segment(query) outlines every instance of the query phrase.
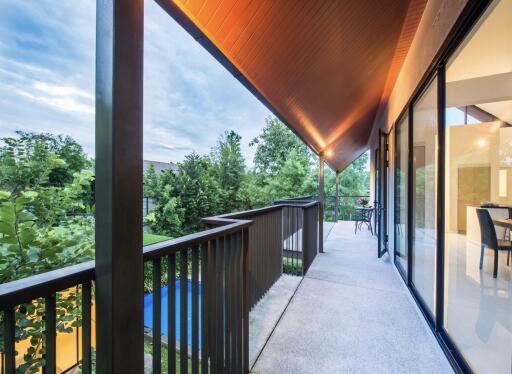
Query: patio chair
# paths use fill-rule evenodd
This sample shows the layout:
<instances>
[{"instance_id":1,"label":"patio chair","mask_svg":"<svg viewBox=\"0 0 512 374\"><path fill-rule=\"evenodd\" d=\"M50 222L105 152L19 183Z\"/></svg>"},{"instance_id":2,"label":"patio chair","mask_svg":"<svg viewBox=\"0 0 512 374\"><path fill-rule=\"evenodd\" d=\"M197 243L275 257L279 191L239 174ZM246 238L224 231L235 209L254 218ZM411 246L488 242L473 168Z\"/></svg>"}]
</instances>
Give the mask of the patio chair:
<instances>
[{"instance_id":1,"label":"patio chair","mask_svg":"<svg viewBox=\"0 0 512 374\"><path fill-rule=\"evenodd\" d=\"M355 211L355 232L356 234L358 229L360 230L363 224L366 224L372 235L373 235L373 230L371 221L374 208L370 207L368 208L356 208Z\"/></svg>"},{"instance_id":2,"label":"patio chair","mask_svg":"<svg viewBox=\"0 0 512 374\"><path fill-rule=\"evenodd\" d=\"M512 249L512 241L498 240L497 237L495 228L491 217L487 209L476 209L481 232L481 249L479 269L481 270L483 266L484 250L485 248L494 250L494 266L493 277L497 279L499 251L508 251L507 260L507 265L510 265L510 260Z\"/></svg>"}]
</instances>

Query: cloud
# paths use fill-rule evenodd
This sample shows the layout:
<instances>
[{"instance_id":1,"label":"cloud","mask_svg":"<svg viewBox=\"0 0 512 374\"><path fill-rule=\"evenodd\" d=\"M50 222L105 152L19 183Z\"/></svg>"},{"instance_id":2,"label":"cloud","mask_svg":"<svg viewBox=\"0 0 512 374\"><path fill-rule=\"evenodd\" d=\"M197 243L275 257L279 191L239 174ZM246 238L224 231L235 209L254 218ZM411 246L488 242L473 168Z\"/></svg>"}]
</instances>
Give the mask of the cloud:
<instances>
[{"instance_id":1,"label":"cloud","mask_svg":"<svg viewBox=\"0 0 512 374\"><path fill-rule=\"evenodd\" d=\"M71 135L79 141L90 155L94 155L94 117L95 13L94 2L89 0L75 0L71 2L6 0L0 3L0 109L0 136L10 135L16 130L43 131ZM167 14L153 0L145 2L144 86L144 158L160 161L181 161L189 152L208 153L225 130L235 130L243 137L242 152L250 165L255 149L248 146L249 141L257 136L270 112Z\"/></svg>"}]
</instances>

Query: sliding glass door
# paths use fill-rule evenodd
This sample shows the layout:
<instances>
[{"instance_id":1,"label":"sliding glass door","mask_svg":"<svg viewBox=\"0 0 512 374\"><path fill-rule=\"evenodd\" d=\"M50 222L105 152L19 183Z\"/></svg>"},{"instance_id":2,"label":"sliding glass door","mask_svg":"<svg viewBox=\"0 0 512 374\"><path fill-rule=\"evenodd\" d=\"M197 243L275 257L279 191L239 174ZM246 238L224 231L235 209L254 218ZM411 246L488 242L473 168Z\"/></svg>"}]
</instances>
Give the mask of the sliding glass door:
<instances>
[{"instance_id":1,"label":"sliding glass door","mask_svg":"<svg viewBox=\"0 0 512 374\"><path fill-rule=\"evenodd\" d=\"M446 72L445 211L445 271L444 326L457 347L473 370L479 373L508 374L512 373L512 267L509 261L510 227L506 223L512 211L512 0L502 0L494 2L448 62ZM480 236L483 231L498 241L498 248L494 248L487 238ZM500 225L499 220L505 220L505 225Z\"/></svg>"},{"instance_id":2,"label":"sliding glass door","mask_svg":"<svg viewBox=\"0 0 512 374\"><path fill-rule=\"evenodd\" d=\"M436 230L437 160L437 129L438 123L437 118L438 114L437 107L437 78L434 78L427 86L413 106L412 121L413 154L412 177L412 202L411 206L412 220L411 232L412 236L412 284L428 309L434 316L435 313L435 295L436 279L435 275L436 255Z\"/></svg>"},{"instance_id":3,"label":"sliding glass door","mask_svg":"<svg viewBox=\"0 0 512 374\"><path fill-rule=\"evenodd\" d=\"M409 117L405 116L396 124L395 137L396 150L395 153L396 157L395 162L395 202L394 206L395 212L395 227L394 232L395 236L394 247L394 252L395 262L405 276L407 273L407 264L408 260L407 245L407 213L408 169L408 157Z\"/></svg>"}]
</instances>

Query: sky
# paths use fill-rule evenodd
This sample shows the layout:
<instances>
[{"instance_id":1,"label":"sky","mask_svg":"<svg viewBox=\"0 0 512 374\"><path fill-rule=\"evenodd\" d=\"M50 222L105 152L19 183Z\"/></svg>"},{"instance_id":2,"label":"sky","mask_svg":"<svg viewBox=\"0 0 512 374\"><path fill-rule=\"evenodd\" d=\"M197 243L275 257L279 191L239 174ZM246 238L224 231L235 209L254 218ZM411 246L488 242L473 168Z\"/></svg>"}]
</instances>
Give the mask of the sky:
<instances>
[{"instance_id":1,"label":"sky","mask_svg":"<svg viewBox=\"0 0 512 374\"><path fill-rule=\"evenodd\" d=\"M78 141L90 156L94 157L94 84L95 46L95 0L0 0L0 137L11 136L18 130L70 135ZM247 164L251 166L255 149L247 145L262 129L270 111L264 106L152 0L145 0L144 70L144 158L149 160L178 162L193 151L206 155L224 131L233 129L242 136L242 148Z\"/></svg>"}]
</instances>

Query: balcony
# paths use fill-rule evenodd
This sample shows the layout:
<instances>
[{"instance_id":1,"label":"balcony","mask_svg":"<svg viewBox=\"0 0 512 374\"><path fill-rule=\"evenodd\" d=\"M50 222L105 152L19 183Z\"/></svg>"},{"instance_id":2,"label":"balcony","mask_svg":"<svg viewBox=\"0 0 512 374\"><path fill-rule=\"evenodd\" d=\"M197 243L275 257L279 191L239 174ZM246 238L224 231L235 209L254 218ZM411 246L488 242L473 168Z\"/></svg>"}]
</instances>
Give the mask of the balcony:
<instances>
[{"instance_id":1,"label":"balcony","mask_svg":"<svg viewBox=\"0 0 512 374\"><path fill-rule=\"evenodd\" d=\"M377 259L377 239L365 229L354 234L354 222L342 221L336 223L324 243L325 253L318 255L303 279L252 370L255 373L338 373L359 372L384 373L449 373L454 372L400 277L387 256Z\"/></svg>"},{"instance_id":2,"label":"balcony","mask_svg":"<svg viewBox=\"0 0 512 374\"><path fill-rule=\"evenodd\" d=\"M411 372L420 369L424 372L447 373L453 371L388 257L376 258L376 238L366 229L354 232L354 221L327 222L323 253L318 255L320 245L319 204L317 200L297 199L280 201L266 208L203 219L206 231L144 247L144 262L152 264L152 285L151 329L145 325L145 373L193 372L323 373L359 371L366 372ZM16 326L15 309L21 304L44 298L45 310L45 372L65 372L58 332L54 327L62 323L56 304L66 290L76 287L81 298L80 326L76 334L81 350L75 371L94 372L95 358L104 354L93 339L96 323L101 324L102 316L95 313L96 266L91 262L70 267L5 284L0 286L0 300L5 318L4 344L6 348L3 369L8 373L21 364L23 359L14 355L22 328ZM180 284L189 284L190 292L178 292ZM161 287L163 275L168 277L168 286ZM162 273L163 260L167 265L167 274ZM283 268L288 271L297 275L283 274ZM166 293L167 287L178 291Z\"/></svg>"},{"instance_id":3,"label":"balcony","mask_svg":"<svg viewBox=\"0 0 512 374\"><path fill-rule=\"evenodd\" d=\"M206 230L194 234L144 247L143 262L151 265L152 273L151 314L149 327L142 318L138 323L139 327L125 326L126 339L134 339L133 331L144 326L144 339L140 343L140 358L145 350L145 372L160 373L248 372L284 307L282 295L292 296L300 279L308 270L321 247L319 218L320 204L315 200L283 201L265 208L202 219ZM39 348L45 373L59 373L71 370L89 373L96 371L96 360L109 353L102 345L99 327L106 322L98 299L102 290L96 286L100 272L95 262L91 261L0 285L0 302L3 319L3 342L2 373L12 373L24 370L25 358L20 354L26 349L24 335L32 326L21 322L26 317L41 324L43 346ZM64 340L65 333L72 333L76 338L77 361L69 367L69 351ZM78 314L73 317L62 312L59 303L69 297ZM29 307L35 303L44 305L44 316L32 316ZM254 344L250 347L250 311L256 309L252 326L258 326L251 337ZM295 276L282 277L284 269ZM271 288L273 297L264 298ZM129 299L138 299L134 291ZM169 285L162 287L164 277Z\"/></svg>"}]
</instances>

